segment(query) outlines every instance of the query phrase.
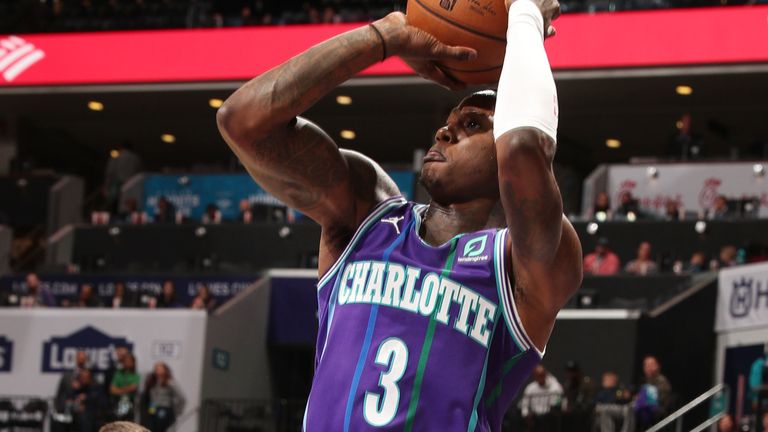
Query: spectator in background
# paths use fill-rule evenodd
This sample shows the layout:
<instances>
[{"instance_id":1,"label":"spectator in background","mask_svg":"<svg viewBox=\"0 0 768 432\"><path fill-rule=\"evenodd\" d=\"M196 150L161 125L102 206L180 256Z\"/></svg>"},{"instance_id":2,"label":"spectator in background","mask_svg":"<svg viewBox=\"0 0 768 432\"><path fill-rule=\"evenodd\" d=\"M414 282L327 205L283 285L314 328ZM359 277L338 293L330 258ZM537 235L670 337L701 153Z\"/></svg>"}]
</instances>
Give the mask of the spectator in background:
<instances>
[{"instance_id":1,"label":"spectator in background","mask_svg":"<svg viewBox=\"0 0 768 432\"><path fill-rule=\"evenodd\" d=\"M141 172L142 166L142 162L139 156L132 151L132 146L130 142L124 142L119 145L117 150L111 153L111 157L108 161L105 171L104 192L106 196L107 208L112 214L117 214L118 209L117 207L120 200L120 192L124 183L133 176Z\"/></svg>"},{"instance_id":2,"label":"spectator in background","mask_svg":"<svg viewBox=\"0 0 768 432\"><path fill-rule=\"evenodd\" d=\"M204 284L198 284L198 290L196 296L192 301L190 305L190 309L204 309L210 312L214 310L216 306L216 301L211 295L208 287Z\"/></svg>"},{"instance_id":3,"label":"spectator in background","mask_svg":"<svg viewBox=\"0 0 768 432\"><path fill-rule=\"evenodd\" d=\"M638 201L635 199L630 191L623 191L620 196L620 203L614 213L614 218L633 221L641 217Z\"/></svg>"},{"instance_id":4,"label":"spectator in background","mask_svg":"<svg viewBox=\"0 0 768 432\"><path fill-rule=\"evenodd\" d=\"M732 416L727 412L723 417L721 417L717 423L717 432L737 432L736 426Z\"/></svg>"},{"instance_id":5,"label":"spectator in background","mask_svg":"<svg viewBox=\"0 0 768 432\"><path fill-rule=\"evenodd\" d=\"M177 223L177 212L175 207L165 196L161 196L157 202L157 210L154 217L153 221L156 223Z\"/></svg>"},{"instance_id":6,"label":"spectator in background","mask_svg":"<svg viewBox=\"0 0 768 432\"><path fill-rule=\"evenodd\" d=\"M101 301L95 292L92 284L88 283L83 283L80 288L80 292L77 301L74 306L80 308L97 308L102 307Z\"/></svg>"},{"instance_id":7,"label":"spectator in background","mask_svg":"<svg viewBox=\"0 0 768 432\"><path fill-rule=\"evenodd\" d=\"M533 381L525 387L520 403L521 413L529 430L550 430L547 419L543 417L550 413L553 407L558 406L561 400L563 392L563 388L554 376L548 373L543 365L537 365L533 372Z\"/></svg>"},{"instance_id":8,"label":"spectator in background","mask_svg":"<svg viewBox=\"0 0 768 432\"><path fill-rule=\"evenodd\" d=\"M584 261L584 273L593 275L606 276L617 274L619 272L621 264L618 256L610 250L608 238L600 237L595 248L595 251L585 256Z\"/></svg>"},{"instance_id":9,"label":"spectator in background","mask_svg":"<svg viewBox=\"0 0 768 432\"><path fill-rule=\"evenodd\" d=\"M116 373L124 368L125 358L132 352L125 346L117 346L115 349L115 354L113 358L110 358L110 364L108 369L104 373L104 385L105 393L110 394L112 381Z\"/></svg>"},{"instance_id":10,"label":"spectator in background","mask_svg":"<svg viewBox=\"0 0 768 432\"><path fill-rule=\"evenodd\" d=\"M677 221L684 220L685 216L678 200L668 199L665 205L665 214L664 219L668 221Z\"/></svg>"},{"instance_id":11,"label":"spectator in background","mask_svg":"<svg viewBox=\"0 0 768 432\"><path fill-rule=\"evenodd\" d=\"M239 215L238 219L240 223L248 224L253 221L253 212L251 208L250 202L246 199L242 199L239 203Z\"/></svg>"},{"instance_id":12,"label":"spectator in background","mask_svg":"<svg viewBox=\"0 0 768 432\"><path fill-rule=\"evenodd\" d=\"M702 158L702 139L691 131L691 127L692 119L690 114L686 113L678 120L675 132L671 135L667 143L667 156L674 160L695 160Z\"/></svg>"},{"instance_id":13,"label":"spectator in background","mask_svg":"<svg viewBox=\"0 0 768 432\"><path fill-rule=\"evenodd\" d=\"M161 294L150 302L150 308L170 309L182 307L182 305L177 299L176 288L172 280L167 280L163 282Z\"/></svg>"},{"instance_id":14,"label":"spectator in background","mask_svg":"<svg viewBox=\"0 0 768 432\"><path fill-rule=\"evenodd\" d=\"M733 218L735 215L733 211L729 207L727 198L723 195L718 195L715 199L712 206L709 210L707 214L707 219L714 220L721 220Z\"/></svg>"},{"instance_id":15,"label":"spectator in background","mask_svg":"<svg viewBox=\"0 0 768 432\"><path fill-rule=\"evenodd\" d=\"M653 356L648 356L644 357L643 364L644 383L641 386L635 401L635 410L637 423L642 430L656 423L669 414L669 410L671 398L671 386L667 378L661 374L661 369L658 360Z\"/></svg>"},{"instance_id":16,"label":"spectator in background","mask_svg":"<svg viewBox=\"0 0 768 432\"><path fill-rule=\"evenodd\" d=\"M149 219L147 214L139 209L138 202L135 197L129 197L124 202L122 212L118 218L119 221L125 223L133 225L143 225L147 223Z\"/></svg>"},{"instance_id":17,"label":"spectator in background","mask_svg":"<svg viewBox=\"0 0 768 432\"><path fill-rule=\"evenodd\" d=\"M136 364L134 355L129 353L124 358L122 368L117 370L112 378L110 386L111 404L114 415L119 420L132 420L134 417L134 409L139 388L140 381L140 377L136 370Z\"/></svg>"},{"instance_id":18,"label":"spectator in background","mask_svg":"<svg viewBox=\"0 0 768 432\"><path fill-rule=\"evenodd\" d=\"M134 308L138 307L138 301L136 293L128 291L124 282L120 281L115 283L114 292L111 303L111 307L116 309L121 308Z\"/></svg>"},{"instance_id":19,"label":"spectator in background","mask_svg":"<svg viewBox=\"0 0 768 432\"><path fill-rule=\"evenodd\" d=\"M595 204L593 208L592 219L600 221L610 220L612 216L612 212L610 206L610 198L606 192L599 192L595 200Z\"/></svg>"},{"instance_id":20,"label":"spectator in background","mask_svg":"<svg viewBox=\"0 0 768 432\"><path fill-rule=\"evenodd\" d=\"M145 426L153 432L165 432L175 423L176 419L183 411L185 403L185 399L183 394L174 380L171 372L168 366L164 362L159 362L154 365L153 371L147 379L145 383L144 394L143 396L145 400L143 404L145 421Z\"/></svg>"},{"instance_id":21,"label":"spectator in background","mask_svg":"<svg viewBox=\"0 0 768 432\"><path fill-rule=\"evenodd\" d=\"M202 216L201 221L204 224L220 224L222 220L222 215L220 210L215 204L211 203L206 206L206 210Z\"/></svg>"},{"instance_id":22,"label":"spectator in background","mask_svg":"<svg viewBox=\"0 0 768 432\"><path fill-rule=\"evenodd\" d=\"M726 245L721 248L719 255L718 268L726 268L733 267L738 265L737 259L738 251L736 247L732 245Z\"/></svg>"},{"instance_id":23,"label":"spectator in background","mask_svg":"<svg viewBox=\"0 0 768 432\"><path fill-rule=\"evenodd\" d=\"M707 271L706 260L706 254L702 251L695 251L692 255L686 267L685 268L685 272L694 274L703 272Z\"/></svg>"},{"instance_id":24,"label":"spectator in background","mask_svg":"<svg viewBox=\"0 0 768 432\"><path fill-rule=\"evenodd\" d=\"M96 432L100 426L105 416L108 404L102 386L94 382L91 370L85 369L78 372L77 385L72 395L72 410L78 432Z\"/></svg>"},{"instance_id":25,"label":"spectator in background","mask_svg":"<svg viewBox=\"0 0 768 432\"><path fill-rule=\"evenodd\" d=\"M564 397L562 406L563 414L563 422L571 427L575 430L589 430L592 413L595 401L595 387L590 377L584 375L579 365L576 361L568 361L565 366L565 380L563 384Z\"/></svg>"},{"instance_id":26,"label":"spectator in background","mask_svg":"<svg viewBox=\"0 0 768 432\"><path fill-rule=\"evenodd\" d=\"M643 276L658 273L658 265L651 258L651 244L646 241L640 243L637 252L637 257L625 265L625 272L631 274Z\"/></svg>"},{"instance_id":27,"label":"spectator in background","mask_svg":"<svg viewBox=\"0 0 768 432\"><path fill-rule=\"evenodd\" d=\"M764 352L752 364L750 368L749 381L749 398L751 402L757 425L756 432L768 432L768 428L764 425L764 417L768 412L768 375L768 342L764 346Z\"/></svg>"},{"instance_id":28,"label":"spectator in background","mask_svg":"<svg viewBox=\"0 0 768 432\"><path fill-rule=\"evenodd\" d=\"M19 305L24 308L37 307L56 307L55 298L48 289L42 286L38 277L35 273L30 273L26 275L25 286L25 293L20 298Z\"/></svg>"},{"instance_id":29,"label":"spectator in background","mask_svg":"<svg viewBox=\"0 0 768 432\"><path fill-rule=\"evenodd\" d=\"M54 401L54 408L57 413L68 414L72 415L72 409L73 399L75 391L79 389L80 385L78 378L81 371L89 369L88 368L86 351L81 350L76 352L75 361L75 365L73 370L63 373L59 381Z\"/></svg>"},{"instance_id":30,"label":"spectator in background","mask_svg":"<svg viewBox=\"0 0 768 432\"><path fill-rule=\"evenodd\" d=\"M627 432L634 431L634 420L629 403L632 397L630 391L624 386L620 384L618 375L612 371L608 371L603 374L601 382L601 388L598 393L596 398L595 417L595 427L600 432Z\"/></svg>"}]
</instances>

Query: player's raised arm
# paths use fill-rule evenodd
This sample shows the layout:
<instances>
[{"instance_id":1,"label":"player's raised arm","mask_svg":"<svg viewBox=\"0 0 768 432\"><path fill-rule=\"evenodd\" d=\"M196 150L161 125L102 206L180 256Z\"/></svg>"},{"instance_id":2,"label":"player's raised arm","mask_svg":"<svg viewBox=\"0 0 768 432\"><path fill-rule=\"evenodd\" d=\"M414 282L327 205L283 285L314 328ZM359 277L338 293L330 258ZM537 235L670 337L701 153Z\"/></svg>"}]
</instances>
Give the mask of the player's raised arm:
<instances>
[{"instance_id":1,"label":"player's raised arm","mask_svg":"<svg viewBox=\"0 0 768 432\"><path fill-rule=\"evenodd\" d=\"M332 139L311 122L297 117L334 88L364 69L388 56L399 55L414 60L411 64L424 75L445 85L455 85L426 60L430 59L467 58L475 54L471 49L446 47L427 34L407 25L403 14L393 13L369 26L358 28L321 43L245 84L228 98L217 114L217 122L223 137L255 180L270 193L314 219L324 227L343 230L354 229L375 203L384 198L393 185L373 162L361 155L340 151ZM244 55L259 55L248 48L244 47Z\"/></svg>"},{"instance_id":2,"label":"player's raised arm","mask_svg":"<svg viewBox=\"0 0 768 432\"><path fill-rule=\"evenodd\" d=\"M572 226L563 216L562 199L551 167L555 153L558 115L556 88L543 43L545 36L555 34L550 22L560 12L557 0L518 0L510 3L506 54L500 82L494 119L500 192L511 239L509 246L515 277L516 300L523 324L536 345L541 349L546 344L557 313L579 286L582 275L580 243Z\"/></svg>"}]
</instances>

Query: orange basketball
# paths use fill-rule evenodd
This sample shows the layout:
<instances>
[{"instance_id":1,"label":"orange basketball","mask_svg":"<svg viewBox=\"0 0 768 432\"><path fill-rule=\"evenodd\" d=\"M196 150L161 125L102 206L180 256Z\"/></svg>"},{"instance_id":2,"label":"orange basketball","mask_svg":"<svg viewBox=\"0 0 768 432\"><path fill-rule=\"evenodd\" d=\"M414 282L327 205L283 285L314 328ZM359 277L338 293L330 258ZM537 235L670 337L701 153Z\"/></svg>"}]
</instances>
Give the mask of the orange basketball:
<instances>
[{"instance_id":1,"label":"orange basketball","mask_svg":"<svg viewBox=\"0 0 768 432\"><path fill-rule=\"evenodd\" d=\"M407 0L407 22L433 35L441 42L452 46L459 45L477 49L478 55L474 61L446 61L440 64L442 69L457 79L470 84L488 84L498 82L504 57L506 44L507 14L504 0Z\"/></svg>"}]
</instances>

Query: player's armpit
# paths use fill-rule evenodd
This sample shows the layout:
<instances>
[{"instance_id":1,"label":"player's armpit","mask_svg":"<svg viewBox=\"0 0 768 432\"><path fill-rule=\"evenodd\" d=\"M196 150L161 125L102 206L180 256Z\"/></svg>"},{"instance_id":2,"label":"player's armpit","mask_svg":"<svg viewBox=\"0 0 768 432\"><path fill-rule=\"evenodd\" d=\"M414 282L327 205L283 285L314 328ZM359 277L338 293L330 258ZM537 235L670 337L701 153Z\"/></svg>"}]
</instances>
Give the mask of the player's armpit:
<instances>
[{"instance_id":1,"label":"player's armpit","mask_svg":"<svg viewBox=\"0 0 768 432\"><path fill-rule=\"evenodd\" d=\"M560 243L552 263L548 265L541 265L515 257L513 239L509 241L507 253L512 257L514 276L514 299L524 328L534 344L541 350L545 347L554 325L557 314L581 285L582 277L582 254L580 242L574 228L563 215L562 219Z\"/></svg>"}]
</instances>

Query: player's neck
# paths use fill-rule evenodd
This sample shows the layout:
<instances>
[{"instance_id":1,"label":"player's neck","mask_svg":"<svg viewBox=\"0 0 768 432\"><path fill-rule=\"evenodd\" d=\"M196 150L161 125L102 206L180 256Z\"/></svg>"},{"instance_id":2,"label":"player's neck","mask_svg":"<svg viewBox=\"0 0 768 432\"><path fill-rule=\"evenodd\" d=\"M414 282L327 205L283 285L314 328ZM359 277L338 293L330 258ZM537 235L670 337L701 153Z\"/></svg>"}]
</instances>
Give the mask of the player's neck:
<instances>
[{"instance_id":1,"label":"player's neck","mask_svg":"<svg viewBox=\"0 0 768 432\"><path fill-rule=\"evenodd\" d=\"M480 200L461 204L442 205L432 201L425 213L420 235L428 244L437 245L443 244L458 234L477 231L490 228L505 227L506 223L502 206L499 200Z\"/></svg>"}]
</instances>

